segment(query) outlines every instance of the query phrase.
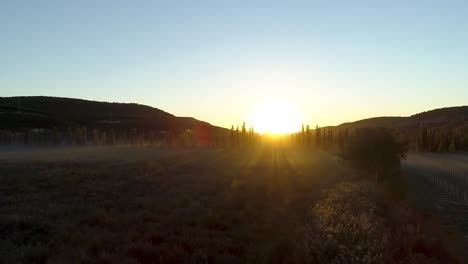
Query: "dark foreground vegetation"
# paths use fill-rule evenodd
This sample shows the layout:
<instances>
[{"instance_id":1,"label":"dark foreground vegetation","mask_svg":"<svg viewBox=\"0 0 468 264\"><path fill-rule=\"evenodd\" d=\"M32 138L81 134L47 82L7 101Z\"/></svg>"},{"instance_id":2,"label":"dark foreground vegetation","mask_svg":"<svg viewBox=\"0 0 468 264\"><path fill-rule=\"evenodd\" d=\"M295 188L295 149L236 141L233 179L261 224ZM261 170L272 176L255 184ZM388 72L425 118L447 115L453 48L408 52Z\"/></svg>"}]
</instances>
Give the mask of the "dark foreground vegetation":
<instances>
[{"instance_id":1,"label":"dark foreground vegetation","mask_svg":"<svg viewBox=\"0 0 468 264\"><path fill-rule=\"evenodd\" d=\"M284 147L277 142L254 149L214 150L210 149L162 150L158 148L114 147L60 149L29 151L11 151L0 154L0 263L465 263L464 244L456 234L447 232L434 216L419 213L410 207L396 177L387 177L378 183L366 174L351 168L348 164L324 152Z\"/></svg>"}]
</instances>

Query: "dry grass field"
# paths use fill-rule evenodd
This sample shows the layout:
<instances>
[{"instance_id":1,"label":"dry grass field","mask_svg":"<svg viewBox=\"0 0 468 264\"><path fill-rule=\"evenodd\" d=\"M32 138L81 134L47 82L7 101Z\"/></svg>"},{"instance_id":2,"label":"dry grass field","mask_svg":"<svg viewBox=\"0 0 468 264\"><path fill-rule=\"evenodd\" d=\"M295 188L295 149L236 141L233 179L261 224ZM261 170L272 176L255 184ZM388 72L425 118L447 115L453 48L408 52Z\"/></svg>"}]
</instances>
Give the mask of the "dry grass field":
<instances>
[{"instance_id":1,"label":"dry grass field","mask_svg":"<svg viewBox=\"0 0 468 264\"><path fill-rule=\"evenodd\" d=\"M463 263L463 249L457 246L447 249L446 237L425 232L434 226L412 209L388 197L385 191L370 181L364 179L340 160L319 151L313 152L277 146L266 146L253 150L213 150L209 149L167 150L154 148L120 147L71 148L27 150L11 150L0 153L0 263L384 263Z\"/></svg>"}]
</instances>

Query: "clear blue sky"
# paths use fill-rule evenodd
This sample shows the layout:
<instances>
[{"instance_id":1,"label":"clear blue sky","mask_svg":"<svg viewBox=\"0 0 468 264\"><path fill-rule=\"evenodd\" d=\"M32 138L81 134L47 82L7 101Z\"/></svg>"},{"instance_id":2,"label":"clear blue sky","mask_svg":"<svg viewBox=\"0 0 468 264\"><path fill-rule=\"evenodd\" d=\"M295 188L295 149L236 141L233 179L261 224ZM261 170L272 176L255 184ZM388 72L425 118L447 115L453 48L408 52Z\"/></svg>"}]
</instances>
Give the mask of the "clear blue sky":
<instances>
[{"instance_id":1,"label":"clear blue sky","mask_svg":"<svg viewBox=\"0 0 468 264\"><path fill-rule=\"evenodd\" d=\"M133 102L151 105L180 116L191 116L226 127L233 123L240 123L256 105L265 101L281 99L295 105L309 124L329 125L379 115L406 115L443 106L464 105L468 104L468 1L200 1L88 1L2 0L0 6L0 96L31 95L44 95L83 98L104 101Z\"/></svg>"}]
</instances>

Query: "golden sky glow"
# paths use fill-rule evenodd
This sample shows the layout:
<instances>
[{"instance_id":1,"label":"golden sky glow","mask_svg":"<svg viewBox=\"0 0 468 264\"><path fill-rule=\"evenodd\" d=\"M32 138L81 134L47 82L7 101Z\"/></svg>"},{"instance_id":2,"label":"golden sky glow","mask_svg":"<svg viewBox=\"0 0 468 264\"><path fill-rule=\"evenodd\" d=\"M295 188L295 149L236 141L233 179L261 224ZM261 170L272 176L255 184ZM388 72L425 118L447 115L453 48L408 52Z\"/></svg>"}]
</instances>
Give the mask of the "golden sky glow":
<instances>
[{"instance_id":1,"label":"golden sky glow","mask_svg":"<svg viewBox=\"0 0 468 264\"><path fill-rule=\"evenodd\" d=\"M343 1L338 5L332 1L301 1L293 5L285 1L184 1L183 6L177 1L141 1L137 6L131 1L83 1L15 1L10 1L0 9L0 25L7 25L0 42L0 58L7 63L0 64L1 96L26 96L37 95L67 97L110 102L138 103L152 106L178 116L188 116L227 128L242 124L260 103L280 99L295 107L304 122L312 127L334 125L377 116L406 116L437 108L467 104L468 92L468 37L466 33L468 1L459 1L455 4L439 1ZM254 121L266 129L281 131L292 129L295 124L285 124L283 128L265 121Z\"/></svg>"}]
</instances>

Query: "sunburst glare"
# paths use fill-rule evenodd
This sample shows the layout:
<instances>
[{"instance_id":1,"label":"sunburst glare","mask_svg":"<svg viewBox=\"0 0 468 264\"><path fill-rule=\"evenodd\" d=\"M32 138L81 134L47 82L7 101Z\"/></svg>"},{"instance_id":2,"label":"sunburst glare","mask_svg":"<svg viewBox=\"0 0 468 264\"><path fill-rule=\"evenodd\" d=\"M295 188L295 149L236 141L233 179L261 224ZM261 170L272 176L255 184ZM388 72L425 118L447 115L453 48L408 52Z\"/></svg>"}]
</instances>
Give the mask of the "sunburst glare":
<instances>
[{"instance_id":1,"label":"sunburst glare","mask_svg":"<svg viewBox=\"0 0 468 264\"><path fill-rule=\"evenodd\" d=\"M296 109L286 102L282 101L275 101L260 105L255 109L253 110L248 119L248 123L254 126L255 130L260 133L281 134L291 133L299 130L303 121L300 115Z\"/></svg>"}]
</instances>

